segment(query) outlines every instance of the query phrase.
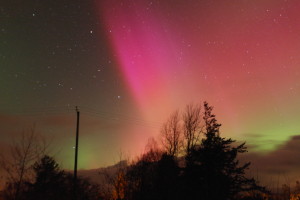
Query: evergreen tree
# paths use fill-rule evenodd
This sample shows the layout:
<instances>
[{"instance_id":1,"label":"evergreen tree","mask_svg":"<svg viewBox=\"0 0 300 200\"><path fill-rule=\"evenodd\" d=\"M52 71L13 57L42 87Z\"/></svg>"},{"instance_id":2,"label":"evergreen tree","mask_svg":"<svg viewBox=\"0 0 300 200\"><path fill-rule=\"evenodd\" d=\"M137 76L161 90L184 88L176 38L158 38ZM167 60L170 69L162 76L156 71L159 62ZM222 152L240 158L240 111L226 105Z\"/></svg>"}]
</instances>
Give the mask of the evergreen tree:
<instances>
[{"instance_id":1,"label":"evergreen tree","mask_svg":"<svg viewBox=\"0 0 300 200\"><path fill-rule=\"evenodd\" d=\"M42 199L46 200L49 199L69 199L70 189L67 185L66 180L66 175L63 171L59 169L59 166L54 159L48 156L44 156L40 161L35 163L33 167L35 174L35 182L31 184L27 193L27 199L37 200Z\"/></svg>"},{"instance_id":2,"label":"evergreen tree","mask_svg":"<svg viewBox=\"0 0 300 200\"><path fill-rule=\"evenodd\" d=\"M38 162L33 165L33 169L35 174L35 181L32 183L27 183L28 187L27 191L24 192L22 199L29 200L63 200L74 199L74 179L72 175L61 170L58 165L54 159L46 155ZM99 186L90 182L89 180L78 177L77 180L77 199L84 200L98 200L102 199L100 193Z\"/></svg>"},{"instance_id":3,"label":"evergreen tree","mask_svg":"<svg viewBox=\"0 0 300 200\"><path fill-rule=\"evenodd\" d=\"M204 116L203 118L205 122L205 136L199 145L195 145L186 157L186 162L185 179L187 183L187 193L192 199L217 200L232 200L240 193L254 188L259 190L263 190L263 188L257 186L254 179L250 179L245 176L245 170L249 168L250 163L240 164L237 158L238 154L246 152L245 142L235 147L233 147L235 140L222 138L219 133L219 128L222 124L218 124L214 114L212 114L212 107L206 102L204 102Z\"/></svg>"}]
</instances>

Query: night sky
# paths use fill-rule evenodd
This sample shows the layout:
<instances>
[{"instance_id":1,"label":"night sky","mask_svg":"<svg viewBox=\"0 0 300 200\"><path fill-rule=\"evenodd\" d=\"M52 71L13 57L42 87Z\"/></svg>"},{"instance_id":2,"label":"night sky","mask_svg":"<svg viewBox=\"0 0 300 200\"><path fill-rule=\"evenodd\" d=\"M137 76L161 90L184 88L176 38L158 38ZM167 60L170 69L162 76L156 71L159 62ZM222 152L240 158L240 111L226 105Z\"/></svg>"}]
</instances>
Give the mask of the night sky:
<instances>
[{"instance_id":1,"label":"night sky","mask_svg":"<svg viewBox=\"0 0 300 200\"><path fill-rule=\"evenodd\" d=\"M221 131L224 136L247 142L251 152L256 154L269 155L283 148L286 143L299 138L293 136L300 135L300 2L296 0L153 0L71 0L53 1L49 0L3 1L0 6L0 141L2 148L6 148L10 140L33 126L51 142L53 151L64 168L73 168L75 126L76 120L75 105L79 106L81 114L79 152L79 168L87 169L110 165L118 161L120 153L127 156L137 155L143 151L148 138L159 134L160 127L170 113L177 109L183 109L187 103L199 103L205 99L213 106L219 122L223 124Z\"/></svg>"}]
</instances>

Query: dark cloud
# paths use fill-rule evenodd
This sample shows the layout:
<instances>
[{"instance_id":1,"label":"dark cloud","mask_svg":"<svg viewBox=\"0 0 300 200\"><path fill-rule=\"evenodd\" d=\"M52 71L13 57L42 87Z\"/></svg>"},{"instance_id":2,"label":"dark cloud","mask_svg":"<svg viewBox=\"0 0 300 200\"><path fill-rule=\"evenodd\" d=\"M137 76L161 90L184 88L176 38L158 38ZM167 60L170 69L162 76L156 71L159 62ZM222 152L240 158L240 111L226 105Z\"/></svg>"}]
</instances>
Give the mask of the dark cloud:
<instances>
[{"instance_id":1,"label":"dark cloud","mask_svg":"<svg viewBox=\"0 0 300 200\"><path fill-rule=\"evenodd\" d=\"M300 161L299 157L300 153L300 135L296 135L291 137L288 141L280 146L275 150L271 152L266 154L256 153L248 153L241 158L242 161L251 161L250 174L254 174L259 176L262 182L269 185L268 181L277 179L280 185L289 182L295 182L296 180L300 180Z\"/></svg>"}]
</instances>

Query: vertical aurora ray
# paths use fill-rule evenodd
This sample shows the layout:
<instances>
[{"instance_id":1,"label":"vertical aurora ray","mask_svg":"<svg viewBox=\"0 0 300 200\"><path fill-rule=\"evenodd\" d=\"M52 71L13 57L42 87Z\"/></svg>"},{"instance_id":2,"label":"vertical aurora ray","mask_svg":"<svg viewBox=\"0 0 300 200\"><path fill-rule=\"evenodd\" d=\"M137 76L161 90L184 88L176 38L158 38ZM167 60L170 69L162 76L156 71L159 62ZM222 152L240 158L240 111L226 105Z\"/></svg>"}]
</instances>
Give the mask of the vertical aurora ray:
<instances>
[{"instance_id":1,"label":"vertical aurora ray","mask_svg":"<svg viewBox=\"0 0 300 200\"><path fill-rule=\"evenodd\" d=\"M164 30L168 30L160 21L158 14L153 14L145 1L136 1L129 4L118 5L118 1L107 1L104 7L113 8L102 10L106 27L108 31L110 41L117 57L117 61L119 65L120 70L123 74L129 88L138 106L142 109L149 108L149 106L156 106L159 104L163 104L168 97L170 83L167 77L170 76L170 68L176 69L177 66L175 61L178 56L177 49L171 42L170 34L164 32Z\"/></svg>"}]
</instances>

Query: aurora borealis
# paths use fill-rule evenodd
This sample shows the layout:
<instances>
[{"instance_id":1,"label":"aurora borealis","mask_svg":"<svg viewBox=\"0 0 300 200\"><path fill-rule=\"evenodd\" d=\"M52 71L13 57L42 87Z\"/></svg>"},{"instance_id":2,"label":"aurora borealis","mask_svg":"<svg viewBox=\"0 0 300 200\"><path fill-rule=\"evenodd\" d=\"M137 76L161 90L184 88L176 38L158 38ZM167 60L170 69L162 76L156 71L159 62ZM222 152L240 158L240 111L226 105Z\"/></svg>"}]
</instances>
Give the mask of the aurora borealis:
<instances>
[{"instance_id":1,"label":"aurora borealis","mask_svg":"<svg viewBox=\"0 0 300 200\"><path fill-rule=\"evenodd\" d=\"M191 0L107 0L89 1L77 0L47 1L29 0L16 3L5 2L0 11L0 92L1 146L5 149L11 136L15 137L25 129L35 124L37 131L51 139L55 153L66 168L73 168L73 145L75 129L75 105L79 106L81 112L79 168L89 169L117 162L120 151L130 155L136 155L142 152L148 138L159 134L160 126L172 111L182 109L189 103L198 103L206 99L213 107L218 120L222 125L221 131L224 136L247 142L250 149L258 154L272 152L289 140L293 136L300 134L300 13L300 2L296 0L235 0L231 1Z\"/></svg>"},{"instance_id":2,"label":"aurora borealis","mask_svg":"<svg viewBox=\"0 0 300 200\"><path fill-rule=\"evenodd\" d=\"M251 134L260 135L264 142L274 140L273 145L263 143L257 148L266 149L274 148L274 143L281 142L299 131L298 120L299 109L296 105L299 98L299 62L298 58L299 42L299 18L297 11L299 4L295 1L241 1L225 2L217 1L213 2L207 1L200 2L194 1L176 1L171 3L167 1L143 1L133 2L107 1L101 4L101 18L103 18L109 40L116 57L119 69L138 107L145 116L152 120L160 112L160 116L177 108L188 102L196 102L200 99L207 99L216 107L225 128L225 133L241 138ZM278 125L275 129L274 124Z\"/></svg>"}]
</instances>

